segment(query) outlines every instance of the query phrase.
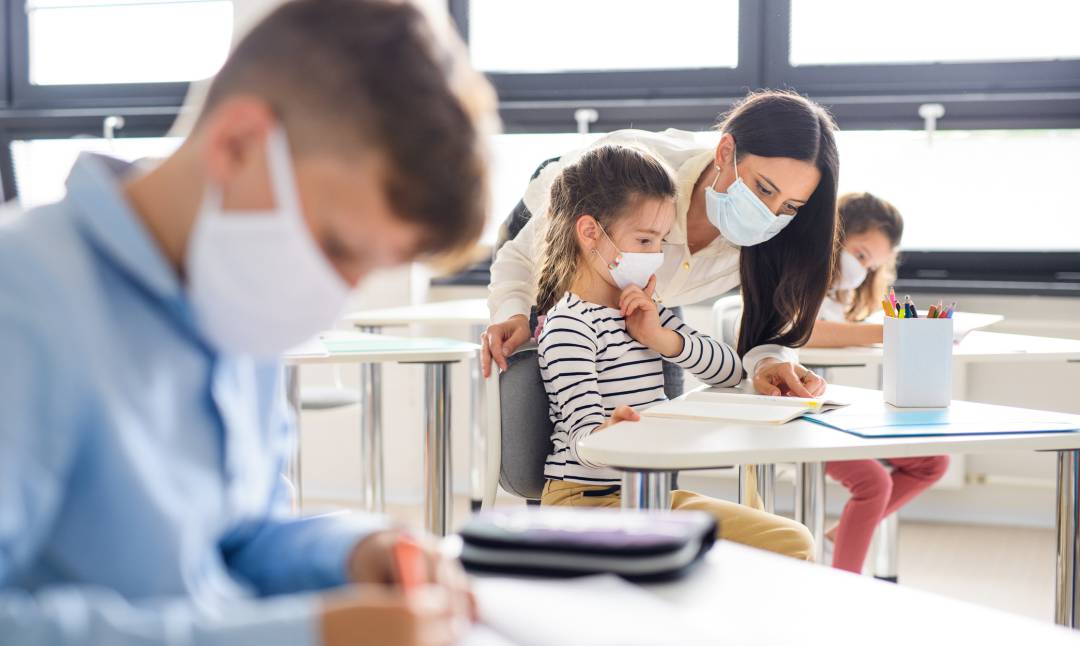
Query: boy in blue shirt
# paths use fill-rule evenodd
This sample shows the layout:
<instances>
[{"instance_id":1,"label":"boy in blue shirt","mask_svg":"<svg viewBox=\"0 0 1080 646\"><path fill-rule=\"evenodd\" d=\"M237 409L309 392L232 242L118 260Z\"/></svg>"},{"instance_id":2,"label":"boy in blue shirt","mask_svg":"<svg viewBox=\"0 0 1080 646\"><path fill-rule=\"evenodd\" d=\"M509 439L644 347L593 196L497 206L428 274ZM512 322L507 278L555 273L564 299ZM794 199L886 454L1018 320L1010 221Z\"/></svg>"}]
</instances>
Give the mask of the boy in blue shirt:
<instances>
[{"instance_id":1,"label":"boy in blue shirt","mask_svg":"<svg viewBox=\"0 0 1080 646\"><path fill-rule=\"evenodd\" d=\"M171 157L146 173L108 157L82 156L71 171L65 200L27 212L0 215L0 563L0 642L18 644L449 644L471 612L460 572L428 550L431 586L407 598L395 589L390 552L399 534L381 518L345 515L293 518L280 474L294 436L283 403L278 354L331 325L350 291L372 270L463 248L482 230L485 176L481 141L492 114L490 90L451 42L438 39L418 10L407 4L369 0L294 0L271 14L240 42L213 83L192 134Z\"/></svg>"}]
</instances>

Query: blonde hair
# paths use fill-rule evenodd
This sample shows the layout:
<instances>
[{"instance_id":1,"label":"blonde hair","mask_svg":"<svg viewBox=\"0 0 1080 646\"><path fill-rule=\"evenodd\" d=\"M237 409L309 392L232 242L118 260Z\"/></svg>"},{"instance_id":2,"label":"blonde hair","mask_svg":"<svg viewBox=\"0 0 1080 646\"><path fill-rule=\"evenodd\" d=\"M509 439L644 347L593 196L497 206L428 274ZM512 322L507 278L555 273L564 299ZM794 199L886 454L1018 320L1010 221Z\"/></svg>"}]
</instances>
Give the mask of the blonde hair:
<instances>
[{"instance_id":1,"label":"blonde hair","mask_svg":"<svg viewBox=\"0 0 1080 646\"><path fill-rule=\"evenodd\" d=\"M885 235L893 249L899 246L903 233L903 219L896 207L885 200L866 192L844 194L838 200L838 210L841 227L840 248L847 237L869 231L877 231ZM837 293L837 300L848 306L845 315L847 321L856 322L865 320L879 305L885 292L896 276L896 254L892 253L888 261L876 269L870 271L861 285L853 290L844 290ZM839 254L836 254L837 265L834 269L834 277L839 275Z\"/></svg>"},{"instance_id":2,"label":"blonde hair","mask_svg":"<svg viewBox=\"0 0 1080 646\"><path fill-rule=\"evenodd\" d=\"M631 146L605 145L591 150L561 171L552 184L538 280L537 301L537 314L546 314L573 283L578 271L581 256L576 237L576 222L582 215L591 215L607 232L626 208L643 199L674 199L675 183L671 172L663 162L650 154Z\"/></svg>"}]
</instances>

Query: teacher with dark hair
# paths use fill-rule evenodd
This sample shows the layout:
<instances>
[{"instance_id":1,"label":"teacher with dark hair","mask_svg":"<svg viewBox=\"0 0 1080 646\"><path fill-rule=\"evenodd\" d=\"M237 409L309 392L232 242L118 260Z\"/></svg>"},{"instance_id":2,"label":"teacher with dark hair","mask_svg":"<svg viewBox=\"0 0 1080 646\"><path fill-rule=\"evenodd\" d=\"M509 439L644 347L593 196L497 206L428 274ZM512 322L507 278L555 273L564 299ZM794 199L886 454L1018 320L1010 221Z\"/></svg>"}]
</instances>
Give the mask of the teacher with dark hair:
<instances>
[{"instance_id":1,"label":"teacher with dark hair","mask_svg":"<svg viewBox=\"0 0 1080 646\"><path fill-rule=\"evenodd\" d=\"M664 243L664 263L657 272L657 297L668 308L705 301L741 286L744 305L737 346L748 376L759 393L813 397L825 391L825 380L798 363L794 348L806 344L830 281L835 243L838 159L833 120L821 106L792 92L766 91L749 94L721 119L718 128L722 135L716 148L704 147L688 132L673 130L656 133L634 130L615 131L594 143L636 145L665 161L677 174L676 220ZM507 357L530 336L536 324L531 321L537 282L537 241L541 240L552 179L579 155L579 151L548 162L538 170L508 222L505 235L511 238L502 245L492 266L489 304L494 322L483 335L485 377L490 375L492 362L505 370ZM665 362L665 387L669 397L682 393L682 370Z\"/></svg>"}]
</instances>

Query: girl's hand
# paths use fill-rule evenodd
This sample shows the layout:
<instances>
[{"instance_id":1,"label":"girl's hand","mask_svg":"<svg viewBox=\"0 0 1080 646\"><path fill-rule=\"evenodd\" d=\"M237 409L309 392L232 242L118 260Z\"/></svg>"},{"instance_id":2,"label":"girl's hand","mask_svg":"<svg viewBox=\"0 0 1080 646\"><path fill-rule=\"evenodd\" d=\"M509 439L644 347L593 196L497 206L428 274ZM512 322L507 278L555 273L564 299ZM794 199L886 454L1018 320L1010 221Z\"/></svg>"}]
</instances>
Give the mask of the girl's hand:
<instances>
[{"instance_id":1,"label":"girl's hand","mask_svg":"<svg viewBox=\"0 0 1080 646\"><path fill-rule=\"evenodd\" d=\"M807 397L817 397L825 392L827 384L822 378L800 364L766 359L760 363L753 378L753 385L758 392L765 395Z\"/></svg>"},{"instance_id":2,"label":"girl's hand","mask_svg":"<svg viewBox=\"0 0 1080 646\"><path fill-rule=\"evenodd\" d=\"M640 420L640 414L629 406L623 405L617 407L613 412L611 417L606 420L596 428L593 432L599 432L617 423L625 421L631 421L635 422Z\"/></svg>"},{"instance_id":3,"label":"girl's hand","mask_svg":"<svg viewBox=\"0 0 1080 646\"><path fill-rule=\"evenodd\" d=\"M672 357L681 353L683 348L682 337L673 331L662 327L659 315L659 309L652 297L655 290L656 275L652 276L644 289L632 284L623 289L620 298L620 310L625 320L627 332L636 340L651 349L665 356Z\"/></svg>"}]
</instances>

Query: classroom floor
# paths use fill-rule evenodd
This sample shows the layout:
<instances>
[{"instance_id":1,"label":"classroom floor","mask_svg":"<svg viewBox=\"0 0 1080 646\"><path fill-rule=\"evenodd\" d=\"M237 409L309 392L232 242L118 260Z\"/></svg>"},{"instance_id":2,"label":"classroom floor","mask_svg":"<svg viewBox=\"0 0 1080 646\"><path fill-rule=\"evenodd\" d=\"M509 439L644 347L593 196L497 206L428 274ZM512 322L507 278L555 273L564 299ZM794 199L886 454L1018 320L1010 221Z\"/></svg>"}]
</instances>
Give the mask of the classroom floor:
<instances>
[{"instance_id":1,"label":"classroom floor","mask_svg":"<svg viewBox=\"0 0 1080 646\"><path fill-rule=\"evenodd\" d=\"M900 582L904 585L1046 621L1053 620L1055 545L1054 531L1047 529L909 522L902 522L900 532ZM422 511L419 505L388 504L387 513L399 521L414 526L422 524ZM468 516L468 499L459 496L455 501L455 526ZM308 509L349 506L336 501L310 500L306 505ZM500 495L497 505L523 505L519 499Z\"/></svg>"}]
</instances>

